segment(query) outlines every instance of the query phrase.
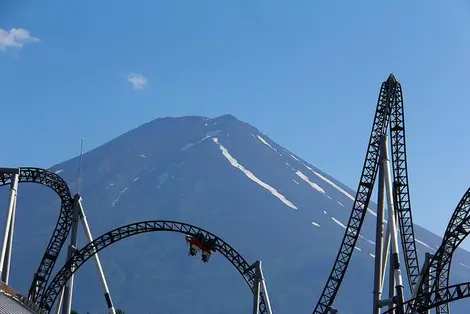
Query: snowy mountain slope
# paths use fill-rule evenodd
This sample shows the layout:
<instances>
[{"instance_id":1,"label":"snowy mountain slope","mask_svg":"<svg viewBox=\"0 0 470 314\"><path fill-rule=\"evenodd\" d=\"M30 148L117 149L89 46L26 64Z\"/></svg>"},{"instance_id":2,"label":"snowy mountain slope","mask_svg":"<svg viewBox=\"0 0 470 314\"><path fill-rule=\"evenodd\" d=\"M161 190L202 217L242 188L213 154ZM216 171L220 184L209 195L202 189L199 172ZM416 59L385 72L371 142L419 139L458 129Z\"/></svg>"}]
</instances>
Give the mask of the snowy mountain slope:
<instances>
[{"instance_id":1,"label":"snowy mountain slope","mask_svg":"<svg viewBox=\"0 0 470 314\"><path fill-rule=\"evenodd\" d=\"M95 237L120 225L143 220L162 219L179 220L200 226L217 234L233 246L250 262L262 259L273 308L276 313L310 313L317 301L337 253L355 196L354 191L281 146L255 128L228 115L216 118L192 117L158 119L133 130L85 154L83 160L82 194L87 215ZM158 233L141 235L122 241L100 253L115 304L129 313L180 313L190 311L197 313L248 313L251 308L251 296L246 285L236 271L221 256L215 255L209 264L203 265L198 258L188 258L186 244L180 235ZM25 292L56 222L60 205L53 192L39 186L23 185L19 188L18 216L13 257L12 281L15 288ZM363 313L371 308L375 205L371 204L353 257L335 305L343 313ZM81 312L102 313L106 311L94 265L90 262L78 271L74 307ZM454 282L464 281L470 274L470 253L459 249L455 257L452 274ZM50 169L62 176L74 192L79 159L75 158ZM438 247L442 239L417 225L416 234L420 254ZM5 205L7 189L1 189L0 199ZM468 303L459 302L454 307L456 312ZM80 233L80 244L84 244L84 235Z\"/></svg>"}]
</instances>

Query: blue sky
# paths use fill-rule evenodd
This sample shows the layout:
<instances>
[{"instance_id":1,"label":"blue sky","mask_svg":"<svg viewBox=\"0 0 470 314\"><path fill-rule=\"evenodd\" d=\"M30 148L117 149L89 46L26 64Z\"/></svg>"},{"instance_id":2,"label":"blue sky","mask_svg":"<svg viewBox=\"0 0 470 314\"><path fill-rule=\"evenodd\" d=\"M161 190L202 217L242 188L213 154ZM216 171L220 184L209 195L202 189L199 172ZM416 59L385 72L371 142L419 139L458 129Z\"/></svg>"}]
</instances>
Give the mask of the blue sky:
<instances>
[{"instance_id":1,"label":"blue sky","mask_svg":"<svg viewBox=\"0 0 470 314\"><path fill-rule=\"evenodd\" d=\"M230 113L254 125L278 142L351 187L356 189L364 158L380 84L392 71L403 85L406 116L410 182L415 221L441 235L457 203L470 184L469 78L470 66L470 2L465 0L447 1L430 0L414 1L318 1L242 0L168 1L144 0L124 1L8 0L0 2L0 66L0 96L3 131L0 135L3 153L0 159L1 166L30 165L48 167L77 155L81 136L88 150L154 118L164 116L200 115L213 116Z\"/></svg>"}]
</instances>

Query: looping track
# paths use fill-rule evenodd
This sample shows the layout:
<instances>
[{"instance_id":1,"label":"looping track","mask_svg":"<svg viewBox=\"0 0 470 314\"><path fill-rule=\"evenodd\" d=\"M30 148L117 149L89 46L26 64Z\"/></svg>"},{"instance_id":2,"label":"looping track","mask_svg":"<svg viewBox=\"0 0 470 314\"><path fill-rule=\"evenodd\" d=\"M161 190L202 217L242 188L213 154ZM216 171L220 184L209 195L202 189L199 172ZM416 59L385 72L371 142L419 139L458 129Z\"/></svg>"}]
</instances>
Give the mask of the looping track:
<instances>
[{"instance_id":1,"label":"looping track","mask_svg":"<svg viewBox=\"0 0 470 314\"><path fill-rule=\"evenodd\" d=\"M395 210L398 214L400 231L410 289L413 289L419 275L419 266L414 237L414 231L412 221L407 168L403 99L401 85L391 74L387 80L382 83L379 96L367 152L360 180L352 210L342 242L332 270L321 296L314 310L313 314L324 314L332 304L342 282L356 244L369 204L378 169L380 143L390 123L390 134L392 145L392 156L394 183Z\"/></svg>"},{"instance_id":2,"label":"looping track","mask_svg":"<svg viewBox=\"0 0 470 314\"><path fill-rule=\"evenodd\" d=\"M72 225L72 206L73 200L69 189L67 185L60 176L47 170L38 168L27 167L20 168L19 183L37 183L48 187L55 191L61 200L61 209L57 223L48 245L37 270L35 274L36 286L33 279L29 292L31 301L36 301L39 295L43 294L52 271L61 249L65 242ZM2 173L0 175L0 186L4 186L11 183L13 176L11 173Z\"/></svg>"},{"instance_id":3,"label":"looping track","mask_svg":"<svg viewBox=\"0 0 470 314\"><path fill-rule=\"evenodd\" d=\"M92 242L88 244L74 254L70 260L60 269L44 292L37 304L48 311L50 311L62 287L71 276L82 265L95 254L105 248L119 241L132 236L144 233L160 231L167 231L180 233L193 236L201 232L206 239L211 239L215 240L216 246L216 250L220 253L236 268L246 281L252 291L254 291L254 286L255 274L253 269L249 270L250 265L246 262L242 256L226 242L215 235L203 229L189 224L173 221L159 221L145 221L131 224L120 227L106 233L97 238ZM267 313L266 306L263 294L261 294L259 307L260 313ZM75 269L70 271L72 265Z\"/></svg>"},{"instance_id":4,"label":"looping track","mask_svg":"<svg viewBox=\"0 0 470 314\"><path fill-rule=\"evenodd\" d=\"M408 313L413 308L422 311L436 307L437 314L450 314L449 302L470 296L470 283L464 283L459 285L449 286L450 269L453 253L470 232L470 188L464 195L458 205L450 221L441 245L432 258L425 273L429 275L430 283L424 282L417 286L420 272L413 227L407 168L403 97L401 86L391 74L381 87L367 153L359 185L351 214L339 252L332 270L322 294L313 314L324 314L332 304L339 288L354 250L370 199L378 169L380 139L386 134L387 123L390 123L391 153L393 169L393 194L395 210L398 216L401 240L409 286L412 293L418 288L416 298L405 303ZM428 285L432 289L427 292Z\"/></svg>"},{"instance_id":5,"label":"looping track","mask_svg":"<svg viewBox=\"0 0 470 314\"><path fill-rule=\"evenodd\" d=\"M419 313L425 313L427 310L435 308L444 304L463 299L470 297L470 282L466 282L446 287L430 293L425 293L414 299L409 300L403 303L405 307L405 313L410 314L414 313L413 310L415 310ZM399 308L395 307L383 313L384 314L391 314ZM411 306L415 301L417 306Z\"/></svg>"},{"instance_id":6,"label":"looping track","mask_svg":"<svg viewBox=\"0 0 470 314\"><path fill-rule=\"evenodd\" d=\"M449 293L445 288L449 285L450 275L450 270L453 254L462 242L470 233L470 187L461 199L452 216L447 228L441 245L433 257L427 270L426 270L430 277L431 293L438 293L436 298L443 299L447 297L441 293ZM440 302L439 304L430 304L439 307L437 311L442 314L446 313L450 313L449 304ZM424 303L429 301L427 298L417 299L417 307L424 307ZM420 285L420 292L424 291L424 285Z\"/></svg>"}]
</instances>

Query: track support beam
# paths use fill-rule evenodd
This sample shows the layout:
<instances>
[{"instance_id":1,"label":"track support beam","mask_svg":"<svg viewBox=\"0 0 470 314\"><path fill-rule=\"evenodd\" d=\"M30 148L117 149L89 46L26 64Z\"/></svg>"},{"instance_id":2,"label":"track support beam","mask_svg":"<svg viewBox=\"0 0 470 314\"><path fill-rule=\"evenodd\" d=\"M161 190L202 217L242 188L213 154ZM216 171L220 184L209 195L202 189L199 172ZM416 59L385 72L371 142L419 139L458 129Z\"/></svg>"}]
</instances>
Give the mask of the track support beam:
<instances>
[{"instance_id":1,"label":"track support beam","mask_svg":"<svg viewBox=\"0 0 470 314\"><path fill-rule=\"evenodd\" d=\"M70 243L67 254L67 261L71 259L74 252L77 248L78 226L79 221L78 208L78 203L80 196L76 194L73 201L73 216L71 232L71 238ZM64 289L62 311L63 314L70 314L72 307L73 290L74 282L74 275L72 275L67 282ZM70 271L73 272L74 265L71 265Z\"/></svg>"},{"instance_id":2,"label":"track support beam","mask_svg":"<svg viewBox=\"0 0 470 314\"><path fill-rule=\"evenodd\" d=\"M13 175L10 186L9 201L5 223L4 235L2 249L0 257L0 271L1 273L0 278L4 283L8 284L9 280L10 267L14 228L16 209L17 192L19 180L20 169L1 168L0 171L3 173L9 173Z\"/></svg>"},{"instance_id":3,"label":"track support beam","mask_svg":"<svg viewBox=\"0 0 470 314\"><path fill-rule=\"evenodd\" d=\"M376 235L375 258L374 283L374 289L373 314L380 314L381 302L382 298L384 261L385 257L383 253L384 251L383 245L384 227L385 197L384 199L385 184L383 175L383 171L379 171L378 177L379 183L377 214Z\"/></svg>"},{"instance_id":4,"label":"track support beam","mask_svg":"<svg viewBox=\"0 0 470 314\"><path fill-rule=\"evenodd\" d=\"M100 281L103 289L106 302L108 308L109 314L116 314L115 308L112 300L106 279L99 257L98 253L94 253L93 257L100 277ZM91 243L94 241L90 228L88 224L86 216L84 211L81 197L79 197L78 202L78 208L79 212L78 213L81 220L84 231L87 237L88 242ZM96 252L96 248L94 246L92 251Z\"/></svg>"},{"instance_id":5,"label":"track support beam","mask_svg":"<svg viewBox=\"0 0 470 314\"><path fill-rule=\"evenodd\" d=\"M74 211L74 216L72 228L71 242L68 253L68 261L72 258L77 246L77 241L78 227L80 220L89 244L93 242L93 238L83 207L81 195L77 194L74 197L73 209ZM72 303L74 279L74 275L72 275L62 290L60 295L56 314L69 314L72 309ZM100 277L100 281L104 292L104 296L108 309L109 314L116 314L115 308L111 296L98 253L94 253L93 257ZM74 269L73 264L70 271L73 273ZM95 248L92 249L96 252Z\"/></svg>"},{"instance_id":6,"label":"track support beam","mask_svg":"<svg viewBox=\"0 0 470 314\"><path fill-rule=\"evenodd\" d=\"M59 314L61 313L61 309L63 304L64 292L64 288L62 288L61 291L58 302L56 310L56 313L54 314Z\"/></svg>"},{"instance_id":7,"label":"track support beam","mask_svg":"<svg viewBox=\"0 0 470 314\"><path fill-rule=\"evenodd\" d=\"M390 261L391 263L390 272L393 268L393 274L394 284L395 294L399 306L404 303L404 289L400 265L399 248L397 230L397 216L395 212L394 197L392 186L392 182L388 143L388 138L386 134L384 134L384 141L382 147L381 154L383 154L383 165L384 177L387 195L388 214L388 228L390 229L391 241L391 254ZM404 309L400 307L396 314L402 314Z\"/></svg>"},{"instance_id":8,"label":"track support beam","mask_svg":"<svg viewBox=\"0 0 470 314\"><path fill-rule=\"evenodd\" d=\"M266 314L272 314L272 311L265 281L262 269L262 261L257 261L251 265L247 271L253 268L255 273L254 280L254 286L253 293L254 297L253 304L253 314L259 314L260 302L261 298L263 298L265 304L266 310Z\"/></svg>"},{"instance_id":9,"label":"track support beam","mask_svg":"<svg viewBox=\"0 0 470 314\"><path fill-rule=\"evenodd\" d=\"M379 181L377 214L376 235L375 261L374 282L373 314L380 314L383 306L388 305L389 309L392 309L396 303L403 304L404 300L404 291L399 260L399 251L397 229L397 217L393 200L394 196L392 188L388 144L388 137L385 132L380 140L380 146L378 176ZM382 301L383 284L385 279L389 249L391 249L389 275L389 298L386 303ZM387 201L388 217L388 222L386 235L384 244L383 230L385 210L385 200ZM398 310L397 314L404 313Z\"/></svg>"}]
</instances>

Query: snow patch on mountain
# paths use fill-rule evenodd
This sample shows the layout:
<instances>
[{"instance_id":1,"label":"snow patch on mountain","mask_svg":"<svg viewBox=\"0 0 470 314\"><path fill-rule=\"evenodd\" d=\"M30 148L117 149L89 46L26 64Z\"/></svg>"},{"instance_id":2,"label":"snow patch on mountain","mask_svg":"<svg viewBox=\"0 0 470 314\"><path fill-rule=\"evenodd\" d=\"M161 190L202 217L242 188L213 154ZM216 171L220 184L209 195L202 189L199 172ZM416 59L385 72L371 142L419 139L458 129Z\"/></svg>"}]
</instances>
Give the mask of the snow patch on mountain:
<instances>
[{"instance_id":1,"label":"snow patch on mountain","mask_svg":"<svg viewBox=\"0 0 470 314\"><path fill-rule=\"evenodd\" d=\"M325 190L315 183L311 182L307 176L298 170L296 171L296 175L300 177L301 179L307 183L314 189L324 194L326 193Z\"/></svg>"},{"instance_id":2,"label":"snow patch on mountain","mask_svg":"<svg viewBox=\"0 0 470 314\"><path fill-rule=\"evenodd\" d=\"M207 132L205 137L204 137L197 141L196 142L188 143L183 147L182 146L181 151L185 151L194 146L199 144L208 139L222 132L221 130L214 130L216 131Z\"/></svg>"},{"instance_id":3,"label":"snow patch on mountain","mask_svg":"<svg viewBox=\"0 0 470 314\"><path fill-rule=\"evenodd\" d=\"M334 217L331 217L332 220L337 224L343 228L346 229L346 225L345 225L340 221Z\"/></svg>"},{"instance_id":4,"label":"snow patch on mountain","mask_svg":"<svg viewBox=\"0 0 470 314\"><path fill-rule=\"evenodd\" d=\"M278 154L281 156L283 155L281 154L280 154L276 148L275 148L270 144L263 138L261 136L257 135L257 138L264 144L269 147L273 150Z\"/></svg>"},{"instance_id":5,"label":"snow patch on mountain","mask_svg":"<svg viewBox=\"0 0 470 314\"><path fill-rule=\"evenodd\" d=\"M182 149L181 147L181 151L185 151L194 146L202 142L208 138L210 137L207 136L201 139L196 142L192 143L187 143Z\"/></svg>"},{"instance_id":6,"label":"snow patch on mountain","mask_svg":"<svg viewBox=\"0 0 470 314\"><path fill-rule=\"evenodd\" d=\"M289 153L290 156L297 161L301 162L300 161L300 160L293 155Z\"/></svg>"},{"instance_id":7,"label":"snow patch on mountain","mask_svg":"<svg viewBox=\"0 0 470 314\"><path fill-rule=\"evenodd\" d=\"M169 175L169 169L171 168L172 164L170 164L167 168L157 179L157 184L156 189L160 189L162 186L164 182L165 182Z\"/></svg>"},{"instance_id":8,"label":"snow patch on mountain","mask_svg":"<svg viewBox=\"0 0 470 314\"><path fill-rule=\"evenodd\" d=\"M124 193L128 191L128 188L127 187L122 190L120 192L116 199L112 202L111 207L115 207L116 205L119 201L121 197Z\"/></svg>"},{"instance_id":9,"label":"snow patch on mountain","mask_svg":"<svg viewBox=\"0 0 470 314\"><path fill-rule=\"evenodd\" d=\"M420 240L415 237L415 241L420 244L424 246L429 248L430 249L434 251L434 248L432 247L426 243Z\"/></svg>"},{"instance_id":10,"label":"snow patch on mountain","mask_svg":"<svg viewBox=\"0 0 470 314\"><path fill-rule=\"evenodd\" d=\"M350 194L340 187L330 180L319 173L313 170L312 168L305 165L305 166L321 179L343 194L354 202L355 198ZM369 208L367 208L367 211L372 215L376 217L377 215L374 211Z\"/></svg>"},{"instance_id":11,"label":"snow patch on mountain","mask_svg":"<svg viewBox=\"0 0 470 314\"><path fill-rule=\"evenodd\" d=\"M318 227L320 227L320 224L317 223L312 221L312 225Z\"/></svg>"},{"instance_id":12,"label":"snow patch on mountain","mask_svg":"<svg viewBox=\"0 0 470 314\"><path fill-rule=\"evenodd\" d=\"M219 143L218 138L214 137L212 139L219 147L223 155L229 162L232 166L238 169L244 173L247 177L267 190L276 197L282 202L289 207L295 209L299 209L283 195L279 193L276 189L264 182L257 177L250 171L240 164L238 162L228 151L224 146Z\"/></svg>"}]
</instances>

